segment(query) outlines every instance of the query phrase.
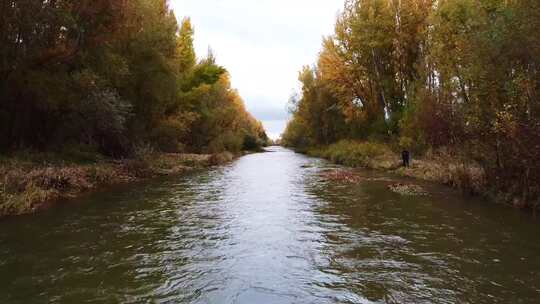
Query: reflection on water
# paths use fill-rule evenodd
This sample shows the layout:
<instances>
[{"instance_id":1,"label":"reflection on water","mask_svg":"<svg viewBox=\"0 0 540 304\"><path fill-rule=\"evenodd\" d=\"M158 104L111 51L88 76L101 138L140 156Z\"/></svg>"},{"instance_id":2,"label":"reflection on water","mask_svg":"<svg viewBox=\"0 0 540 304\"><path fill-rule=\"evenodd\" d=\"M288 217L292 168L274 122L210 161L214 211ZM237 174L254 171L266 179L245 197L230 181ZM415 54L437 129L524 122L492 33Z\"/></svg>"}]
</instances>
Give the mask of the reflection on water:
<instances>
[{"instance_id":1,"label":"reflection on water","mask_svg":"<svg viewBox=\"0 0 540 304\"><path fill-rule=\"evenodd\" d=\"M270 148L271 152L246 156L230 165L177 178L130 186L95 194L35 216L0 221L0 303L423 303L538 303L540 299L540 245L538 241L538 222L528 215L485 203L467 201L447 189L425 184L433 195L426 197L401 197L386 190L387 185L398 178L379 173L363 172L365 180L358 185L341 185L321 180L318 173L333 166L323 161L306 157L281 148Z\"/></svg>"}]
</instances>

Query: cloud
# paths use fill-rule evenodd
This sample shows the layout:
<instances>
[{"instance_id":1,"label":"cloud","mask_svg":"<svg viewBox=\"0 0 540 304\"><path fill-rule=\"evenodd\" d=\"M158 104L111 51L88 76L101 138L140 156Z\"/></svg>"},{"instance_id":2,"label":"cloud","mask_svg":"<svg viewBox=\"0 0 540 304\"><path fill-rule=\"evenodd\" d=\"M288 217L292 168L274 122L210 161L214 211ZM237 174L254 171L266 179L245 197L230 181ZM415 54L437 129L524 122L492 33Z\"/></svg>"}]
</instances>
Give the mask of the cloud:
<instances>
[{"instance_id":1,"label":"cloud","mask_svg":"<svg viewBox=\"0 0 540 304\"><path fill-rule=\"evenodd\" d=\"M248 111L260 120L287 120L290 116L287 110L283 104L271 101L265 96L260 96L256 97L253 97L253 102L247 105Z\"/></svg>"},{"instance_id":2,"label":"cloud","mask_svg":"<svg viewBox=\"0 0 540 304\"><path fill-rule=\"evenodd\" d=\"M244 99L249 110L256 117L272 127L274 133L282 133L287 118L286 105L292 90L298 88L297 75L302 66L314 63L321 46L321 37L332 33L336 15L343 6L343 0L171 0L170 3L179 19L189 15L195 28L195 45L199 56L204 56L210 45L217 57L218 63L226 67L230 72L233 86L237 88ZM282 121L278 125L275 121Z\"/></svg>"}]
</instances>

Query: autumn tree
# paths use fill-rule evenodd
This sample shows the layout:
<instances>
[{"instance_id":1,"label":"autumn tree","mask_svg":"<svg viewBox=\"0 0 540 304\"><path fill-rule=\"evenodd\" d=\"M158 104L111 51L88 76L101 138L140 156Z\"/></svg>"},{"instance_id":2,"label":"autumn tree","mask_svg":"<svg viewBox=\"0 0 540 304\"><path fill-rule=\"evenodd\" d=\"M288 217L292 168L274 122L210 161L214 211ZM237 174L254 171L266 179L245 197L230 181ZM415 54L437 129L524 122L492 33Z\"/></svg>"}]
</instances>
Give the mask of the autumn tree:
<instances>
[{"instance_id":1,"label":"autumn tree","mask_svg":"<svg viewBox=\"0 0 540 304\"><path fill-rule=\"evenodd\" d=\"M540 138L539 95L539 35L540 5L538 1L472 0L348 0L337 20L334 35L325 38L316 67L311 70L303 69L301 73L302 91L294 106L294 115L284 135L284 142L296 146L327 144L327 139L383 140L392 143L408 143L407 147L418 153L444 148L465 163L473 162L481 166L494 190L519 197L521 202L529 202L540 194L540 170L538 166ZM338 109L343 119L333 119L340 128L329 128L325 122L330 115L322 109Z\"/></svg>"},{"instance_id":2,"label":"autumn tree","mask_svg":"<svg viewBox=\"0 0 540 304\"><path fill-rule=\"evenodd\" d=\"M188 17L179 23L165 0L148 0L118 1L114 0L80 1L63 0L47 1L22 0L12 1L0 1L0 108L0 149L12 151L19 149L61 150L67 146L98 151L109 156L128 156L133 154L133 148L141 143L152 145L158 150L173 152L190 150L201 151L219 134L232 131L241 143L245 134L239 134L235 124L213 124L211 128L224 128L209 131L201 145L189 146L199 134L193 132L196 125L205 122L206 105L198 97L221 99L222 90L207 91L217 96L206 96L200 93L220 81L226 70L216 64L212 55L198 63L193 44L194 30ZM249 115L241 106L229 106L231 116L243 117L245 130L257 129L258 125L254 119L246 120ZM227 105L238 103L229 98ZM219 104L211 104L207 107L222 106Z\"/></svg>"}]
</instances>

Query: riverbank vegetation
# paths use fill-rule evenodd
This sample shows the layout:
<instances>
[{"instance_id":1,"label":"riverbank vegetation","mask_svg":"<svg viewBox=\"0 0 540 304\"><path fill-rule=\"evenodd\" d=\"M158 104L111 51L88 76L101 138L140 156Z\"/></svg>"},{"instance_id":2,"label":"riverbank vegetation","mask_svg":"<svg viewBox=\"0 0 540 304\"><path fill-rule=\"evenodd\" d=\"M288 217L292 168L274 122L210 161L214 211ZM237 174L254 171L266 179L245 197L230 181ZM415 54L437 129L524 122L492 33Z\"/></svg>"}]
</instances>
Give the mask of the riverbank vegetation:
<instances>
[{"instance_id":1,"label":"riverbank vegetation","mask_svg":"<svg viewBox=\"0 0 540 304\"><path fill-rule=\"evenodd\" d=\"M369 0L348 0L336 23L334 35L326 37L316 65L303 68L299 75L302 86L301 95L291 97L290 107L293 117L283 136L283 144L290 146L349 165L390 168L399 160L399 153L403 148L412 151L416 158L411 169L398 169L402 174L443 181L471 192L488 195L520 207L536 208L540 203L540 42L540 2L533 0L514 1L492 0L413 1Z\"/></svg>"},{"instance_id":2,"label":"riverbank vegetation","mask_svg":"<svg viewBox=\"0 0 540 304\"><path fill-rule=\"evenodd\" d=\"M131 159L104 159L87 162L67 160L63 157L47 155L42 153L20 153L16 156L0 160L0 174L3 178L0 184L0 216L27 214L45 207L50 203L62 198L69 198L100 187L137 181L153 177L173 175L228 162L235 156L227 151L217 154L195 154L161 153L146 151Z\"/></svg>"},{"instance_id":3,"label":"riverbank vegetation","mask_svg":"<svg viewBox=\"0 0 540 304\"><path fill-rule=\"evenodd\" d=\"M108 1L43 1L19 0L0 2L0 154L3 159L0 209L5 209L7 193L14 185L16 192L50 183L57 185L56 174L60 179L61 187L69 186L72 180L81 180L89 171L62 169L49 165L59 161L88 162L100 170L102 163L129 163L138 159L138 151L145 147L157 153L196 153L221 155L226 151L237 153L243 150L257 150L268 141L261 123L248 113L238 92L232 88L226 67L219 66L211 50L205 57L198 59L193 46L194 30L188 17L179 23L165 0ZM34 162L19 162L17 156L25 151L46 160L42 168ZM115 165L104 170L122 179L123 172ZM90 179L80 184L96 184ZM66 182L63 175L72 176Z\"/></svg>"}]
</instances>

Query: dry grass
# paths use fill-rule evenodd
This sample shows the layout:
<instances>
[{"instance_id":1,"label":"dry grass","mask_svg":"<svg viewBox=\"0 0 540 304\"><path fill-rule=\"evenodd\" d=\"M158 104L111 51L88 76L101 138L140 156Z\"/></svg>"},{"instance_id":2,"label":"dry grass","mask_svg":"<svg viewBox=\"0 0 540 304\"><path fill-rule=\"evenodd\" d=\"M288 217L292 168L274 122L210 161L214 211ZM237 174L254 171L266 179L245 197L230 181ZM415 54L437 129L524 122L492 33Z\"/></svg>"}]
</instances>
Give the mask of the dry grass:
<instances>
[{"instance_id":1,"label":"dry grass","mask_svg":"<svg viewBox=\"0 0 540 304\"><path fill-rule=\"evenodd\" d=\"M196 168L201 168L225 163L233 160L233 155L229 153L223 153L215 155L179 154L153 154L135 159L110 161L105 161L89 164L63 164L59 162L37 162L15 158L5 158L0 161L0 217L10 215L18 215L32 213L46 206L50 203L61 198L72 197L104 185L124 183L157 176L178 174Z\"/></svg>"},{"instance_id":2,"label":"dry grass","mask_svg":"<svg viewBox=\"0 0 540 304\"><path fill-rule=\"evenodd\" d=\"M326 147L313 148L308 151L309 155L325 158L335 163L353 167L359 167L391 171L399 175L417 178L447 185L459 189L468 194L476 194L487 195L489 192L484 170L477 164L471 161L465 162L461 162L454 156L444 151L440 151L437 153L431 153L427 156L421 159L413 159L411 168L403 168L401 165L401 156L397 153L393 152L389 145L379 143L348 141L341 141L337 143ZM339 180L340 179L347 180L335 173L335 176L328 176L329 179Z\"/></svg>"},{"instance_id":3,"label":"dry grass","mask_svg":"<svg viewBox=\"0 0 540 304\"><path fill-rule=\"evenodd\" d=\"M17 215L34 212L42 207L47 203L65 197L69 197L89 190L103 184L117 183L129 180L130 173L122 171L120 166L112 164L80 165L57 165L29 167L17 167L12 164L8 166L4 165L1 170L4 172L3 177L0 181L0 216L11 215Z\"/></svg>"},{"instance_id":4,"label":"dry grass","mask_svg":"<svg viewBox=\"0 0 540 304\"><path fill-rule=\"evenodd\" d=\"M223 152L221 153L212 155L208 160L210 165L219 165L227 163L233 160L234 159L234 155L228 152Z\"/></svg>"},{"instance_id":5,"label":"dry grass","mask_svg":"<svg viewBox=\"0 0 540 304\"><path fill-rule=\"evenodd\" d=\"M401 175L441 183L459 189L468 194L483 194L486 192L487 184L484 171L480 166L471 162L467 163L457 161L452 157L446 154L439 154L420 160L414 160L411 168L400 168L395 171Z\"/></svg>"},{"instance_id":6,"label":"dry grass","mask_svg":"<svg viewBox=\"0 0 540 304\"><path fill-rule=\"evenodd\" d=\"M380 143L351 141L347 140L344 140L327 147L310 149L307 154L314 156L325 158L335 163L353 167L361 167L386 170L398 167L400 161L398 155L391 150L389 146Z\"/></svg>"}]
</instances>

